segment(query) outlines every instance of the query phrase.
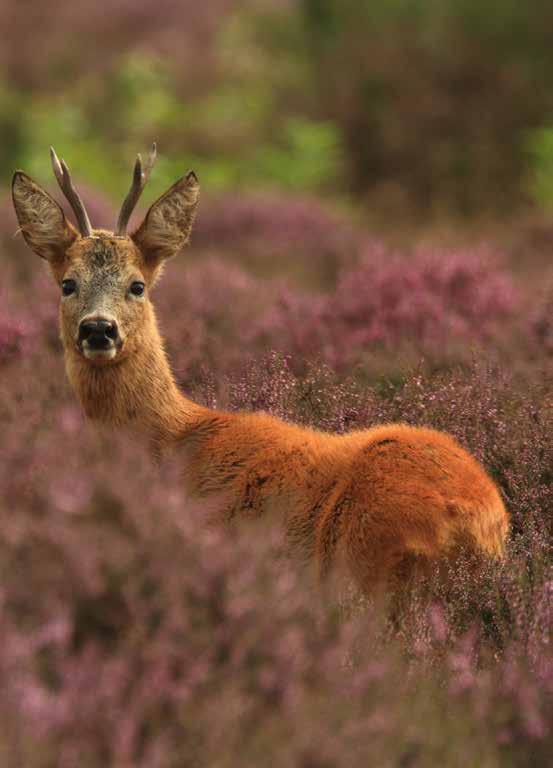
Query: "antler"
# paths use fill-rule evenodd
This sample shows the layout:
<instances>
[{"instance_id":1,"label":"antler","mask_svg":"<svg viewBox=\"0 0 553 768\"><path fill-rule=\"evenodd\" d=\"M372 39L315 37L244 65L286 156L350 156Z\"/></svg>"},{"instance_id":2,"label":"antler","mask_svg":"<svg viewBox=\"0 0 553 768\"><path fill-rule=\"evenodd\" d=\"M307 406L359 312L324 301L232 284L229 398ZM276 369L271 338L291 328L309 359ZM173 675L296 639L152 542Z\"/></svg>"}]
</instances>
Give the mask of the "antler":
<instances>
[{"instance_id":1,"label":"antler","mask_svg":"<svg viewBox=\"0 0 553 768\"><path fill-rule=\"evenodd\" d=\"M53 170L61 190L70 204L75 214L81 234L85 237L91 236L92 230L90 221L82 200L72 184L71 176L67 165L62 158L61 163L52 147L50 147L50 153Z\"/></svg>"},{"instance_id":2,"label":"antler","mask_svg":"<svg viewBox=\"0 0 553 768\"><path fill-rule=\"evenodd\" d=\"M134 168L132 184L126 197L122 205L118 220L115 234L118 236L124 236L131 215L136 205L147 182L152 168L155 162L157 153L156 143L154 142L144 166L142 166L142 158L138 153Z\"/></svg>"}]
</instances>

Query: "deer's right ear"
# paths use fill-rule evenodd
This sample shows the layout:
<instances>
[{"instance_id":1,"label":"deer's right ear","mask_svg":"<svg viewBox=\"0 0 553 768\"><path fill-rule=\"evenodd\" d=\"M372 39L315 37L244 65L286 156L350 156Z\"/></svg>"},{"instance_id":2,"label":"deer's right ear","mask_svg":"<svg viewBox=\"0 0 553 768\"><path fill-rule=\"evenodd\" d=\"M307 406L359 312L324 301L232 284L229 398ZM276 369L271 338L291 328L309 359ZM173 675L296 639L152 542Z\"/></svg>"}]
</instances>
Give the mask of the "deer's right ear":
<instances>
[{"instance_id":1,"label":"deer's right ear","mask_svg":"<svg viewBox=\"0 0 553 768\"><path fill-rule=\"evenodd\" d=\"M51 262L59 262L64 259L66 250L79 236L76 230L66 218L60 205L44 190L22 171L17 171L14 175L12 183L12 191L13 203L21 231L28 245L41 257Z\"/></svg>"},{"instance_id":2,"label":"deer's right ear","mask_svg":"<svg viewBox=\"0 0 553 768\"><path fill-rule=\"evenodd\" d=\"M196 175L190 172L178 181L151 206L144 220L132 238L139 247L145 259L154 266L173 256L188 242L194 219L199 196L199 185Z\"/></svg>"}]
</instances>

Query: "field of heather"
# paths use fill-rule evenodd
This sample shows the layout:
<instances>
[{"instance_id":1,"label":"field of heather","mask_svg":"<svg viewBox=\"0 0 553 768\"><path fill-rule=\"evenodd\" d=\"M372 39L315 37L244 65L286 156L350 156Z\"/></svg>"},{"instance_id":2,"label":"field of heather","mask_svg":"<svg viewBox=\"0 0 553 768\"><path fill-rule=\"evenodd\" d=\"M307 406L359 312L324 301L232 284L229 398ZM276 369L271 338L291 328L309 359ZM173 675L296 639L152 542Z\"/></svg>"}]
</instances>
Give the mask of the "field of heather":
<instances>
[{"instance_id":1,"label":"field of heather","mask_svg":"<svg viewBox=\"0 0 553 768\"><path fill-rule=\"evenodd\" d=\"M546 765L551 754L553 575L552 565L553 425L551 291L537 295L534 281L511 266L509 254L492 245L392 249L312 199L206 200L191 248L170 264L155 293L163 330L181 385L199 401L230 409L263 409L287 419L337 432L397 420L449 430L482 461L499 484L512 516L512 536L505 566L492 566L476 579L458 569L453 595L442 595L438 583L428 592L412 594L398 622L391 628L382 609L352 593L339 605L322 605L293 563L282 557L279 529L246 524L238 530L210 529L183 497L178 465L155 466L149 453L124 436L99 432L85 423L65 378L56 322L58 291L38 258L18 239L8 203L3 211L3 281L0 326L1 401L0 540L2 646L0 650L0 752L4 766L255 766L268 763L275 766L493 766Z\"/></svg>"},{"instance_id":2,"label":"field of heather","mask_svg":"<svg viewBox=\"0 0 553 768\"><path fill-rule=\"evenodd\" d=\"M462 768L546 768L553 753L553 132L553 57L549 37L551 4L448 0L439 3L342 0L215 0L202 4L116 0L107 10L92 0L29 4L0 0L0 27L11 29L0 50L0 760L2 768ZM113 227L136 154L157 139L161 156L143 199L142 210L191 166L198 172L203 192L191 246L169 264L153 295L175 374L190 397L216 408L264 410L287 420L338 433L395 420L449 431L482 462L498 484L513 521L507 557L476 574L458 564L446 590L437 578L411 588L396 615L347 586L338 602L326 603L307 576L285 553L279 527L266 521L229 528L207 527L201 510L184 498L180 467L169 458L156 464L148 448L126 435L87 424L64 374L57 324L59 288L19 235L8 189L14 168L23 168L60 199L48 165L51 142L71 167L95 226Z\"/></svg>"}]
</instances>

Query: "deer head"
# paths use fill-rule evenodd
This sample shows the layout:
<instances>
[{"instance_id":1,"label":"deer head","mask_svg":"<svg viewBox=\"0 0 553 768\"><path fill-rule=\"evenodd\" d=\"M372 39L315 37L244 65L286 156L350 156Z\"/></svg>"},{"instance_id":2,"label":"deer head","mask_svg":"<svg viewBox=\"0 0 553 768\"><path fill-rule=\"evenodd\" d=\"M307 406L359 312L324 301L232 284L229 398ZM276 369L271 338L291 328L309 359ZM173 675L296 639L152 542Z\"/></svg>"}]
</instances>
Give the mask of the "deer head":
<instances>
[{"instance_id":1,"label":"deer head","mask_svg":"<svg viewBox=\"0 0 553 768\"><path fill-rule=\"evenodd\" d=\"M148 330L155 326L153 308L149 299L149 292L159 275L165 261L176 254L188 241L194 218L199 194L199 185L194 173L190 172L179 180L150 207L142 223L132 235L126 233L128 221L147 181L156 157L155 143L145 165L138 154L135 165L131 187L124 201L114 232L93 229L83 203L73 185L67 165L51 150L53 170L60 187L75 213L78 230L67 220L61 207L51 196L27 175L20 170L14 174L12 188L14 206L22 234L30 247L48 263L61 293L61 337L67 354L76 356L91 366L112 366L132 355L148 342Z\"/></svg>"}]
</instances>

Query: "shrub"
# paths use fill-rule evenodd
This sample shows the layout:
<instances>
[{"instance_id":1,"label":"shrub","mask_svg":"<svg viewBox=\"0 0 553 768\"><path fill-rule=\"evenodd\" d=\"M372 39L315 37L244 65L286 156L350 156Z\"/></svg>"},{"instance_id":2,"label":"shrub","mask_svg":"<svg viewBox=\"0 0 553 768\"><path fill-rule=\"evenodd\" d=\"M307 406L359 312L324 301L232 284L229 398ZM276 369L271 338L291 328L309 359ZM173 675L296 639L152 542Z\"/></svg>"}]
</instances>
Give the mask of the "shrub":
<instances>
[{"instance_id":1,"label":"shrub","mask_svg":"<svg viewBox=\"0 0 553 768\"><path fill-rule=\"evenodd\" d=\"M334 284L339 269L353 261L358 250L360 235L347 217L341 216L314 198L302 196L286 197L273 194L241 195L233 193L208 202L200 207L193 237L194 248L212 249L239 257L241 263L253 265L258 273L265 275L284 272L312 286L328 287Z\"/></svg>"},{"instance_id":2,"label":"shrub","mask_svg":"<svg viewBox=\"0 0 553 768\"><path fill-rule=\"evenodd\" d=\"M287 289L281 292L279 298L267 312L255 331L270 344L303 357L319 356L333 366L342 367L360 360L375 347L395 348L406 342L422 352L443 354L448 346L460 339L473 344L484 342L499 331L503 322L511 316L516 306L515 291L508 274L492 266L487 250L438 252L417 251L409 261L388 253L379 243L367 247L359 267L341 271L334 293L312 297Z\"/></svg>"},{"instance_id":3,"label":"shrub","mask_svg":"<svg viewBox=\"0 0 553 768\"><path fill-rule=\"evenodd\" d=\"M500 4L470 0L445 0L439 7L423 1L378 3L336 0L304 0L297 6L303 23L299 37L310 61L319 115L336 120L344 138L351 182L356 191L384 202L395 215L401 203L437 211L450 207L462 213L479 213L484 208L505 209L524 200L529 161L524 139L527 133L548 124L551 107L550 83L543 73L550 70L552 59L541 25L551 17L551 6L541 1L531 7L511 2Z\"/></svg>"},{"instance_id":4,"label":"shrub","mask_svg":"<svg viewBox=\"0 0 553 768\"><path fill-rule=\"evenodd\" d=\"M201 370L225 371L237 364L247 351L240 344L245 332L270 296L270 288L239 267L216 257L208 257L200 263L188 265L184 262L170 265L171 275L166 275L154 300L159 310L161 322L170 353L172 363L179 376L184 377L188 381L194 380Z\"/></svg>"},{"instance_id":5,"label":"shrub","mask_svg":"<svg viewBox=\"0 0 553 768\"><path fill-rule=\"evenodd\" d=\"M553 282L550 286L546 286L529 317L528 324L529 336L533 346L533 350L539 359L553 355Z\"/></svg>"},{"instance_id":6,"label":"shrub","mask_svg":"<svg viewBox=\"0 0 553 768\"><path fill-rule=\"evenodd\" d=\"M553 690L553 661L549 639L552 616L550 531L546 536L551 504L551 416L538 381L527 394L502 375L482 369L430 381L417 374L398 389L366 392L354 382L339 381L328 371L315 368L300 379L275 355L214 390L232 409L251 405L316 425L342 429L346 413L351 427L395 418L449 428L498 476L515 519L515 536L507 565L473 576L467 571L457 573L455 595L414 593L398 622L390 627L378 607L354 594L333 608L315 599L309 577L284 556L278 527L248 524L232 529L205 527L203 508L184 499L179 460L155 466L147 452L126 436L97 433L85 424L60 373L61 363L39 347L32 356L16 357L5 371L1 393L0 540L1 611L0 686L0 745L5 763L36 767L85 765L257 765L269 756L272 765L382 766L399 763L457 765L460 753L467 764L502 765L546 765L552 742L548 700Z\"/></svg>"}]
</instances>

